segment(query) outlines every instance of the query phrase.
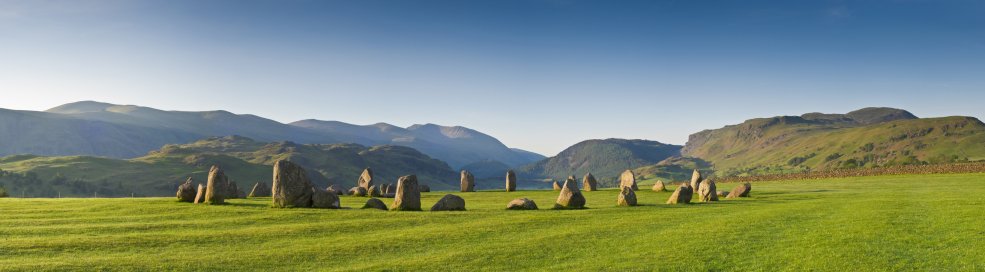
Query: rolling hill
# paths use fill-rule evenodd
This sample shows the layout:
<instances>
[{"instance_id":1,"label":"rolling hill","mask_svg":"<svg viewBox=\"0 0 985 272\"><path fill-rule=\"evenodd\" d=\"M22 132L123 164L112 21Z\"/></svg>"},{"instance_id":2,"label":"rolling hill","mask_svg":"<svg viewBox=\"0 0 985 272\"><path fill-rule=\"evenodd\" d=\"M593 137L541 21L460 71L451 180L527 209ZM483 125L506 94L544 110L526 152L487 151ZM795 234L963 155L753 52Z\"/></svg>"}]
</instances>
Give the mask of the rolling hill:
<instances>
[{"instance_id":1,"label":"rolling hill","mask_svg":"<svg viewBox=\"0 0 985 272\"><path fill-rule=\"evenodd\" d=\"M570 175L574 175L579 178L590 171L603 185L613 183L622 171L655 164L680 154L681 146L665 144L656 141L617 139L605 139L603 140L587 140L574 145L561 152L557 155L520 168L519 175L529 177L537 177L561 180Z\"/></svg>"},{"instance_id":2,"label":"rolling hill","mask_svg":"<svg viewBox=\"0 0 985 272\"><path fill-rule=\"evenodd\" d=\"M451 127L428 124L402 128L383 123L362 126L333 121L305 120L287 124L253 115L216 111L193 112L167 111L132 105L119 105L90 101L82 101L59 106L43 112L0 110L0 152L0 156L23 154L50 156L81 155L115 158L135 158L166 144L179 144L209 137L239 135L266 142L289 141L306 144L354 143L367 146L380 145L391 145L412 147L430 156L447 162L457 167L478 161L495 160L514 166L536 161L544 157L525 151L511 149L489 135L460 126Z\"/></svg>"},{"instance_id":3,"label":"rolling hill","mask_svg":"<svg viewBox=\"0 0 985 272\"><path fill-rule=\"evenodd\" d=\"M872 167L913 164L927 164L985 160L985 124L973 117L963 117L919 118L903 110L886 108L866 108L846 114L829 114L811 113L800 116L781 116L770 118L751 119L740 124L713 130L707 130L691 135L688 142L682 150L684 156L700 158L711 163L718 175L730 176L796 172L844 168Z\"/></svg>"},{"instance_id":4,"label":"rolling hill","mask_svg":"<svg viewBox=\"0 0 985 272\"><path fill-rule=\"evenodd\" d=\"M90 196L94 193L105 196L128 196L132 193L139 196L165 196L174 194L176 186L190 176L199 182L204 182L209 168L213 163L222 166L227 174L245 192L257 181L266 181L269 185L272 172L271 164L280 159L288 159L305 167L310 177L316 185L340 184L347 188L354 186L358 176L364 167L371 167L379 183L395 183L400 175L416 174L422 184L427 184L436 190L458 188L458 173L443 162L429 157L411 148L400 146L378 146L368 147L356 144L312 144L306 145L289 142L268 143L237 136L211 138L187 144L167 145L142 157L127 160L84 156L44 157L29 155L9 156L0 159L0 186L12 192L22 192L29 196Z\"/></svg>"}]
</instances>

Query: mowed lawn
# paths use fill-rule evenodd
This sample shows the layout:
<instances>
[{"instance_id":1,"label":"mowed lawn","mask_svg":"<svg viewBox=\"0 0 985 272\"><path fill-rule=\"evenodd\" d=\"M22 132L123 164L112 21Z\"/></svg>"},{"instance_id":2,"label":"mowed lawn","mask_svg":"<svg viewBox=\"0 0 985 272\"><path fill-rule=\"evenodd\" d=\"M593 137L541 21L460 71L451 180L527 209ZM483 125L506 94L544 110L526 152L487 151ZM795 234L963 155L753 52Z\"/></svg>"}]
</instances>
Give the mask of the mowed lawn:
<instances>
[{"instance_id":1,"label":"mowed lawn","mask_svg":"<svg viewBox=\"0 0 985 272\"><path fill-rule=\"evenodd\" d=\"M525 270L585 271L652 270L748 271L763 270L879 271L894 270L933 271L985 271L985 174L895 176L753 183L752 198L686 205L664 205L671 192L655 193L644 187L638 194L642 207L615 207L617 190L586 192L589 210L550 210L558 193L551 191L453 193L466 198L467 212L391 212L358 209L332 210L268 208L270 198L231 200L229 205L209 206L179 203L170 198L76 199L0 199L0 270L252 270L273 271L346 270L508 271ZM542 211L506 211L505 204L518 196L534 199ZM343 197L342 206L360 208L367 198ZM423 203L426 210L445 192L424 193ZM736 184L719 184L720 190L730 190Z\"/></svg>"}]
</instances>

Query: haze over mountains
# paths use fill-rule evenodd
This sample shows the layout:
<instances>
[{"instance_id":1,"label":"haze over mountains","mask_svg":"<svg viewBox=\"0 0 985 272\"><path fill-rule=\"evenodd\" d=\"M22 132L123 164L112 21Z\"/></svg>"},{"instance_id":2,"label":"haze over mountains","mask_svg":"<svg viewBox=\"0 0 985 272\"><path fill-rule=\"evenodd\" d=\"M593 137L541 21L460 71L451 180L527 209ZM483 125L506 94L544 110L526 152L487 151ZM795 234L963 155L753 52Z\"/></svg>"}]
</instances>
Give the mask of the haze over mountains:
<instances>
[{"instance_id":1,"label":"haze over mountains","mask_svg":"<svg viewBox=\"0 0 985 272\"><path fill-rule=\"evenodd\" d=\"M496 139L477 131L462 127L450 127L428 124L402 128L384 123L362 126L333 121L306 120L285 124L253 115L217 111L195 112L167 111L131 105L119 105L90 101L83 101L55 107L44 112L0 110L0 137L5 140L0 144L0 155L28 154L52 156L69 155L86 155L116 158L132 158L141 156L166 144L185 143L208 137L238 135L265 142L290 141L304 144L355 143L369 146L386 144L412 147L455 167L486 160L498 161L510 166L516 166L542 159L540 154L509 148Z\"/></svg>"}]
</instances>

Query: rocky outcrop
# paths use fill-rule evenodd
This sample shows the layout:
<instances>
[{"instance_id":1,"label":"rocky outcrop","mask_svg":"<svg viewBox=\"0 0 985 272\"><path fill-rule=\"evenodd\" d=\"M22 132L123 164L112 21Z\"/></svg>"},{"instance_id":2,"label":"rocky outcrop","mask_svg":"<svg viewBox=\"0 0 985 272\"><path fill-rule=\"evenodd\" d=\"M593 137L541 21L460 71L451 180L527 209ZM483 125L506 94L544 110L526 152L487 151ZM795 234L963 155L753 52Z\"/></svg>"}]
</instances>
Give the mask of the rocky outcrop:
<instances>
[{"instance_id":1,"label":"rocky outcrop","mask_svg":"<svg viewBox=\"0 0 985 272\"><path fill-rule=\"evenodd\" d=\"M515 199L508 203L506 209L511 210L536 210L539 208L534 201L527 198L519 198Z\"/></svg>"},{"instance_id":2,"label":"rocky outcrop","mask_svg":"<svg viewBox=\"0 0 985 272\"><path fill-rule=\"evenodd\" d=\"M584 208L586 203L586 199L578 188L576 184L575 180L573 176L568 178L564 184L557 199L554 209L579 209Z\"/></svg>"},{"instance_id":3,"label":"rocky outcrop","mask_svg":"<svg viewBox=\"0 0 985 272\"><path fill-rule=\"evenodd\" d=\"M360 187L364 188L368 190L373 184L373 174L371 169L369 168L365 168L359 177L357 181L357 186Z\"/></svg>"},{"instance_id":4,"label":"rocky outcrop","mask_svg":"<svg viewBox=\"0 0 985 272\"><path fill-rule=\"evenodd\" d=\"M516 175L514 171L513 170L509 170L506 174L506 191L509 192L516 191L517 186L516 179Z\"/></svg>"},{"instance_id":5,"label":"rocky outcrop","mask_svg":"<svg viewBox=\"0 0 985 272\"><path fill-rule=\"evenodd\" d=\"M390 210L399 211L421 211L421 198L416 175L409 175L407 176L403 176L399 178L396 187L395 198Z\"/></svg>"},{"instance_id":6,"label":"rocky outcrop","mask_svg":"<svg viewBox=\"0 0 985 272\"><path fill-rule=\"evenodd\" d=\"M751 184L747 182L737 186L730 192L726 198L730 198L749 197L749 196L751 189Z\"/></svg>"},{"instance_id":7,"label":"rocky outcrop","mask_svg":"<svg viewBox=\"0 0 985 272\"><path fill-rule=\"evenodd\" d=\"M474 192L475 190L475 179L472 173L466 170L462 170L461 173L460 182L460 186L461 192Z\"/></svg>"},{"instance_id":8,"label":"rocky outcrop","mask_svg":"<svg viewBox=\"0 0 985 272\"><path fill-rule=\"evenodd\" d=\"M597 190L597 181L595 177L589 172L583 178L583 182L582 189L585 191L593 191Z\"/></svg>"},{"instance_id":9,"label":"rocky outcrop","mask_svg":"<svg viewBox=\"0 0 985 272\"><path fill-rule=\"evenodd\" d=\"M620 187L629 187L633 189L634 191L638 190L638 188L635 177L634 173L631 170L627 169L620 176Z\"/></svg>"},{"instance_id":10,"label":"rocky outcrop","mask_svg":"<svg viewBox=\"0 0 985 272\"><path fill-rule=\"evenodd\" d=\"M667 204L689 204L694 193L692 188L691 188L690 184L686 183L682 183L673 193L668 199Z\"/></svg>"},{"instance_id":11,"label":"rocky outcrop","mask_svg":"<svg viewBox=\"0 0 985 272\"><path fill-rule=\"evenodd\" d=\"M465 211L465 200L458 196L452 194L448 194L438 200L436 204L432 206L431 211Z\"/></svg>"},{"instance_id":12,"label":"rocky outcrop","mask_svg":"<svg viewBox=\"0 0 985 272\"><path fill-rule=\"evenodd\" d=\"M279 160L274 163L273 172L272 200L275 207L311 207L312 202L313 186L303 168L291 162L284 160Z\"/></svg>"},{"instance_id":13,"label":"rocky outcrop","mask_svg":"<svg viewBox=\"0 0 985 272\"><path fill-rule=\"evenodd\" d=\"M181 202L195 203L194 202L197 194L196 189L193 183L193 180L190 176L185 182L178 186L178 189L176 193L177 199Z\"/></svg>"}]
</instances>

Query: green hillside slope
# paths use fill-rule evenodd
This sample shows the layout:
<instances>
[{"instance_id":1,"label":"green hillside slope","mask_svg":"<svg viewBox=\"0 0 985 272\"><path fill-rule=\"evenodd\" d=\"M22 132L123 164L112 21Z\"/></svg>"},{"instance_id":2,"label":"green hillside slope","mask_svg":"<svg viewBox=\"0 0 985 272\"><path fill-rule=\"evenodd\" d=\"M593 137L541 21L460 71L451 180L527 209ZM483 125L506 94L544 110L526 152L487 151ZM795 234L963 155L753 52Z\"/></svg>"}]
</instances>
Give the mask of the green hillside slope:
<instances>
[{"instance_id":1,"label":"green hillside slope","mask_svg":"<svg viewBox=\"0 0 985 272\"><path fill-rule=\"evenodd\" d=\"M524 176L550 178L562 180L569 175L580 177L590 171L602 184L611 183L623 171L657 163L671 157L679 155L681 146L664 144L657 141L617 139L607 139L603 140L590 140L581 142L566 149L555 156L520 168L520 174Z\"/></svg>"},{"instance_id":2,"label":"green hillside slope","mask_svg":"<svg viewBox=\"0 0 985 272\"><path fill-rule=\"evenodd\" d=\"M739 125L727 126L721 129L703 131L692 135L682 151L684 156L697 157L712 163L718 175L740 175L795 172L830 169L955 162L985 160L985 124L972 117L953 117L914 119L911 114L904 111L881 108L859 114L835 115L807 114L800 116L787 116L749 120Z\"/></svg>"},{"instance_id":3,"label":"green hillside slope","mask_svg":"<svg viewBox=\"0 0 985 272\"><path fill-rule=\"evenodd\" d=\"M372 167L379 182L394 183L400 175L417 174L422 184L427 184L436 190L456 188L457 184L457 173L446 164L407 147L393 146L366 147L354 144L304 145L288 142L270 143L258 142L248 138L232 136L219 138L211 138L184 145L168 145L143 157L126 160L81 156L63 157L15 156L0 158L0 186L5 188L13 194L23 194L27 196L90 196L94 194L105 196L165 196L173 194L176 186L190 176L200 182L204 182L210 165L216 164L223 167L227 175L245 191L258 181L270 182L272 163L280 159L288 159L304 166L313 181L320 186L330 184L340 184L347 188L354 185L357 178L363 168Z\"/></svg>"}]
</instances>

